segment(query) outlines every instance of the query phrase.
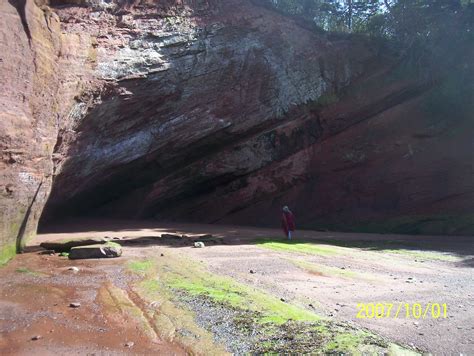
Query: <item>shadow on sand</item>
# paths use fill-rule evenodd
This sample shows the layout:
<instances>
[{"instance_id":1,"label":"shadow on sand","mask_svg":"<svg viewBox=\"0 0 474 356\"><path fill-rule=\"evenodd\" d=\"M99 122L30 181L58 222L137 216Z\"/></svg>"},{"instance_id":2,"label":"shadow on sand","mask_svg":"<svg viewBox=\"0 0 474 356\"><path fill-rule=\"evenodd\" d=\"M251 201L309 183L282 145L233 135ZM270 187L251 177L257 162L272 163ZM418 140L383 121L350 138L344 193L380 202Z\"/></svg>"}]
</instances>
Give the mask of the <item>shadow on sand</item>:
<instances>
[{"instance_id":1,"label":"shadow on sand","mask_svg":"<svg viewBox=\"0 0 474 356\"><path fill-rule=\"evenodd\" d=\"M286 244L330 245L348 248L355 248L368 251L393 252L435 252L453 254L464 259L460 262L456 262L456 266L465 267L474 267L474 236L435 236L380 234L326 232L303 230L296 232L294 240L289 241L280 236L281 232L277 229L260 228L245 226L237 226L173 223L163 223L149 220L144 221L90 219L75 219L51 226L42 227L39 239L70 238L93 236L109 237L115 242L128 247L166 246L171 247L188 247L193 246L196 237L204 235L212 235L213 239L207 241L206 246L222 244L231 245L257 245L263 242ZM29 246L27 251L38 251L39 246ZM176 235L172 238L164 237L168 234ZM184 239L180 237L186 235Z\"/></svg>"}]
</instances>

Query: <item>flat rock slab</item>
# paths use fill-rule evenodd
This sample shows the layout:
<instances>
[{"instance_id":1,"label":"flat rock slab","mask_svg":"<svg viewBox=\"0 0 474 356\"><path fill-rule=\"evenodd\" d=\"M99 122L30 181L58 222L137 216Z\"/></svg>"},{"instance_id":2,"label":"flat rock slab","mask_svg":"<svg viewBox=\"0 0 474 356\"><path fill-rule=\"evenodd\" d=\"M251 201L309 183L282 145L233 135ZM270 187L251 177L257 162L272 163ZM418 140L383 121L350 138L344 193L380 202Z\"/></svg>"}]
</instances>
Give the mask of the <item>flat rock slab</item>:
<instances>
[{"instance_id":1,"label":"flat rock slab","mask_svg":"<svg viewBox=\"0 0 474 356\"><path fill-rule=\"evenodd\" d=\"M57 252L69 252L73 248L79 246L84 246L100 244L104 244L110 240L103 238L84 238L82 239L67 240L53 241L47 241L40 244L40 246L48 250L53 250Z\"/></svg>"},{"instance_id":2,"label":"flat rock slab","mask_svg":"<svg viewBox=\"0 0 474 356\"><path fill-rule=\"evenodd\" d=\"M106 258L111 258L120 257L122 254L122 249L120 245L116 244L99 244L83 246L79 246L71 248L69 255L69 259L83 259Z\"/></svg>"}]
</instances>

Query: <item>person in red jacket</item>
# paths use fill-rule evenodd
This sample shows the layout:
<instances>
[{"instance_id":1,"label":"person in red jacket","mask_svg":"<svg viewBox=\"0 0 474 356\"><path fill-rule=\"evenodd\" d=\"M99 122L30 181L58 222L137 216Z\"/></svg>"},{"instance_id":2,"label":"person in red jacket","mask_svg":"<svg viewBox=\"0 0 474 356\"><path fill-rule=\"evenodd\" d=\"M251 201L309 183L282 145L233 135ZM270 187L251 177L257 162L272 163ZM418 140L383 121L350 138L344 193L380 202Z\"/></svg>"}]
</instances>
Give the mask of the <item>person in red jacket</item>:
<instances>
[{"instance_id":1,"label":"person in red jacket","mask_svg":"<svg viewBox=\"0 0 474 356\"><path fill-rule=\"evenodd\" d=\"M284 206L282 210L282 220L281 218L282 228L286 236L290 241L295 228L295 221L293 213L292 213L288 207L289 206Z\"/></svg>"}]
</instances>

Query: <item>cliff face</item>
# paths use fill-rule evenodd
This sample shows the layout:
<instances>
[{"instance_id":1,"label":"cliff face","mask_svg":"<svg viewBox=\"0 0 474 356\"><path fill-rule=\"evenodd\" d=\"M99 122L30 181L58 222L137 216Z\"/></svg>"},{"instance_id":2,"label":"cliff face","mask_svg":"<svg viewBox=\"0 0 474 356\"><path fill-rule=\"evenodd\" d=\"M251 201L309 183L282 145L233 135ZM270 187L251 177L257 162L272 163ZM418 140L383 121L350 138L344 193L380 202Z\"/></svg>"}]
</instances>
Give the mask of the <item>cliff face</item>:
<instances>
[{"instance_id":1,"label":"cliff face","mask_svg":"<svg viewBox=\"0 0 474 356\"><path fill-rule=\"evenodd\" d=\"M213 4L201 3L167 7L129 6L113 12L95 11L91 8L70 7L56 10L67 33L87 33L96 40L94 51L96 61L94 75L101 83L99 88L84 94L76 111L86 113L77 120L74 135L62 138L56 150L66 159L57 166L57 174L47 213L53 216L58 213L86 213L133 217L171 216L172 210L185 201L212 194L215 188L233 184L276 161L280 161L315 142L321 134L321 124L317 114L299 106L319 99L323 93L338 91L367 70L367 65L374 55L367 46L346 40L332 42L301 28L293 22L248 2L226 1ZM235 209L226 204L225 209Z\"/></svg>"},{"instance_id":2,"label":"cliff face","mask_svg":"<svg viewBox=\"0 0 474 356\"><path fill-rule=\"evenodd\" d=\"M12 0L0 2L0 13L2 25L0 29L0 147L1 154L0 169L0 245L1 249L0 262L5 260L19 249L27 238L36 233L37 224L50 191L54 164L52 155L56 142L59 122L65 118L72 98L78 90L78 81L73 71L85 69L85 62L80 58L83 48L74 38L70 43L68 34L61 34L59 17L47 7L41 8L32 1Z\"/></svg>"},{"instance_id":3,"label":"cliff face","mask_svg":"<svg viewBox=\"0 0 474 356\"><path fill-rule=\"evenodd\" d=\"M2 165L1 169L2 245L11 247L34 232L54 180L43 221L70 215L92 215L268 225L275 224L281 205L288 204L295 210L300 226L352 228L368 221L380 230L406 224L423 232L464 233L473 231L472 139L473 127L469 119L456 112L448 119L426 109L438 90L437 85L422 85L418 79L395 75L391 61L377 56L377 49L364 39L330 38L311 32L289 19L246 1L52 1L48 4L30 1L12 0L2 3L2 54L1 58L2 96L0 100ZM462 222L449 223L454 217L462 215ZM376 225L389 219L391 226Z\"/></svg>"}]
</instances>

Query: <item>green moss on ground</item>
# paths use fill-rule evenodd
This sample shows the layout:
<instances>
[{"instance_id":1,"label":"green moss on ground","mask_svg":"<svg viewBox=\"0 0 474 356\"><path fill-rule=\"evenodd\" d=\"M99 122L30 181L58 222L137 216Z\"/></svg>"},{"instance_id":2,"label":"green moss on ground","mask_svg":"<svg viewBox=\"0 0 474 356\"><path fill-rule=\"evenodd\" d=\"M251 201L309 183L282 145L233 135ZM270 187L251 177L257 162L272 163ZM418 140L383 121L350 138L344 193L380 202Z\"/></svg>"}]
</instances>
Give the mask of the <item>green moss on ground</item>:
<instances>
[{"instance_id":1,"label":"green moss on ground","mask_svg":"<svg viewBox=\"0 0 474 356\"><path fill-rule=\"evenodd\" d=\"M316 255L327 256L339 254L345 252L343 248L336 247L327 245L319 244L312 242L305 242L296 240L292 240L272 239L268 238L266 239L262 239L256 240L255 244L260 247L261 247L277 251L290 252L305 254L311 254Z\"/></svg>"},{"instance_id":2,"label":"green moss on ground","mask_svg":"<svg viewBox=\"0 0 474 356\"><path fill-rule=\"evenodd\" d=\"M324 242L324 244L337 246L347 248L354 248L367 251L396 254L423 260L431 260L452 262L456 262L462 260L462 258L448 253L433 251L425 251L417 249L416 242L389 240L335 240L323 239L318 241ZM345 270L339 271L330 267L324 273L325 265L320 267L322 274L332 275L336 276L338 275L349 277L350 275L349 271ZM291 260L291 262L298 261L298 262L302 268L311 269L311 266L304 264L307 262L296 260ZM312 270L316 271L319 267L314 266ZM350 277L356 277L354 274Z\"/></svg>"},{"instance_id":3,"label":"green moss on ground","mask_svg":"<svg viewBox=\"0 0 474 356\"><path fill-rule=\"evenodd\" d=\"M1 247L0 252L0 266L2 266L4 265L11 259L16 255L16 244L12 243L14 244L8 244Z\"/></svg>"},{"instance_id":4,"label":"green moss on ground","mask_svg":"<svg viewBox=\"0 0 474 356\"><path fill-rule=\"evenodd\" d=\"M404 255L422 260L434 260L438 261L455 262L460 261L463 259L456 256L443 253L440 252L428 251L410 250L402 249L387 249L382 251L394 254Z\"/></svg>"},{"instance_id":5,"label":"green moss on ground","mask_svg":"<svg viewBox=\"0 0 474 356\"><path fill-rule=\"evenodd\" d=\"M200 264L185 258L169 256L155 260L141 260L129 262L128 269L142 278L138 285L139 294L149 300L153 300L160 305L160 316L156 320L165 330L169 323L176 325L186 320L188 327L192 329L194 334L199 333L189 320L189 314L183 314L183 310L175 307L173 303L179 303L182 298L201 298L221 307L227 308L237 315L234 320L234 324L244 334L248 333L250 339L254 340L253 352L260 353L317 352L359 354L363 352L374 354L385 353L392 344L379 337L348 325L335 323L312 312L301 306L285 302L269 294L238 282L228 277L220 276L210 273Z\"/></svg>"},{"instance_id":6,"label":"green moss on ground","mask_svg":"<svg viewBox=\"0 0 474 356\"><path fill-rule=\"evenodd\" d=\"M162 258L158 261L144 260L133 260L128 262L127 269L134 274L140 277L140 279L133 288L134 292L142 298L151 307L148 308L149 318L154 324L154 329L159 333L159 337L178 343L192 354L219 355L223 355L227 354L223 347L214 341L212 333L199 327L194 320L194 313L187 309L177 305L179 301L176 294L176 290L171 288L165 278L167 273L172 271L168 263L171 260L167 257ZM184 269L187 265L187 261L183 260L179 267ZM173 267L178 267L174 262Z\"/></svg>"},{"instance_id":7,"label":"green moss on ground","mask_svg":"<svg viewBox=\"0 0 474 356\"><path fill-rule=\"evenodd\" d=\"M287 259L292 263L297 266L307 271L325 276L331 277L350 278L358 278L363 279L364 277L356 272L345 269L335 268L337 267L326 266L321 264L313 263L301 260L293 259Z\"/></svg>"},{"instance_id":8,"label":"green moss on ground","mask_svg":"<svg viewBox=\"0 0 474 356\"><path fill-rule=\"evenodd\" d=\"M20 267L16 269L15 272L22 273L32 276L38 277L43 276L45 276L45 274L38 272L33 271L30 269L26 267Z\"/></svg>"},{"instance_id":9,"label":"green moss on ground","mask_svg":"<svg viewBox=\"0 0 474 356\"><path fill-rule=\"evenodd\" d=\"M127 267L129 270L138 273L144 273L152 271L154 267L155 267L153 262L149 260L134 260L128 262Z\"/></svg>"},{"instance_id":10,"label":"green moss on ground","mask_svg":"<svg viewBox=\"0 0 474 356\"><path fill-rule=\"evenodd\" d=\"M149 274L153 268L158 271L159 279L145 279L141 284L148 292L157 292L160 288L160 283L173 290L184 291L193 296L205 296L218 303L223 303L235 308L257 311L262 314L259 320L260 323L271 322L277 324L281 324L289 320L304 321L311 321L320 320L320 317L304 309L281 301L233 280L227 277L217 276L203 270L201 266L192 262L186 262L186 267L182 266L183 262L167 259L168 263L162 267L159 262L154 262L147 260L130 262L127 267L136 273Z\"/></svg>"},{"instance_id":11,"label":"green moss on ground","mask_svg":"<svg viewBox=\"0 0 474 356\"><path fill-rule=\"evenodd\" d=\"M104 245L106 246L118 248L121 248L121 245L118 243L110 241L106 242Z\"/></svg>"}]
</instances>

